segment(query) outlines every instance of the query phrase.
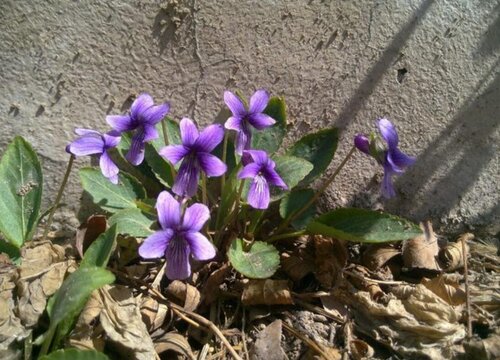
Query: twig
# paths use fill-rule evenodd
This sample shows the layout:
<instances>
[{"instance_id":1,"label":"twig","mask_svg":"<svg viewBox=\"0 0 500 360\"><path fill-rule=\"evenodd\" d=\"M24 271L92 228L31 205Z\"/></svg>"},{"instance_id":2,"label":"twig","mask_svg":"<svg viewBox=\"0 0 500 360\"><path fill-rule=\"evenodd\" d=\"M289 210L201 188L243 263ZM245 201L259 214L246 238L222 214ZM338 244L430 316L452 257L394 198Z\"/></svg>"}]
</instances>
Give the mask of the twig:
<instances>
[{"instance_id":1,"label":"twig","mask_svg":"<svg viewBox=\"0 0 500 360\"><path fill-rule=\"evenodd\" d=\"M293 335L305 343L311 348L324 358L325 360L328 359L328 355L324 350L322 346L296 330L285 322L283 320L282 324L284 329L285 329Z\"/></svg>"},{"instance_id":2,"label":"twig","mask_svg":"<svg viewBox=\"0 0 500 360\"><path fill-rule=\"evenodd\" d=\"M331 319L340 324L344 324L346 320L341 317L336 316L317 306L308 303L304 301L297 298L294 298L294 302L310 311L317 313Z\"/></svg>"},{"instance_id":3,"label":"twig","mask_svg":"<svg viewBox=\"0 0 500 360\"><path fill-rule=\"evenodd\" d=\"M470 293L468 277L468 261L467 256L468 258L466 242L469 237L463 236L460 238L462 245L463 258L464 266L464 276L465 286L466 300L467 322L468 338L472 338L472 329L471 308Z\"/></svg>"},{"instance_id":4,"label":"twig","mask_svg":"<svg viewBox=\"0 0 500 360\"><path fill-rule=\"evenodd\" d=\"M405 283L406 282L400 281L380 280L373 279L369 278L363 276L347 270L343 270L343 273L356 278L360 280L374 283L378 284L389 285L404 285Z\"/></svg>"}]
</instances>

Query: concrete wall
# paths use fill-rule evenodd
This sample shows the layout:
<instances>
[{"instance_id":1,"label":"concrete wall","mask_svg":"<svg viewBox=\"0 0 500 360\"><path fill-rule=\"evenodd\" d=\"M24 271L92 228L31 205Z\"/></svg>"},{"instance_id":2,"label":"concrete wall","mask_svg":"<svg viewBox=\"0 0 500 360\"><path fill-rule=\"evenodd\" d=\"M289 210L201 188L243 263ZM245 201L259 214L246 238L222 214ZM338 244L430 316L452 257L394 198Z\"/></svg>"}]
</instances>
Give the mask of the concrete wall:
<instances>
[{"instance_id":1,"label":"concrete wall","mask_svg":"<svg viewBox=\"0 0 500 360\"><path fill-rule=\"evenodd\" d=\"M150 92L157 101L170 101L173 115L178 118L187 115L204 125L227 116L222 99L223 89L240 89L247 95L261 86L287 98L291 127L288 143L308 132L334 125L344 129L336 163L350 148L353 134L373 129L376 117L387 116L398 126L403 150L418 157L418 163L396 182L400 198L382 203L379 197L380 170L371 159L358 154L327 193L322 207L348 204L384 208L416 220L430 218L448 224L465 222L472 225L497 224L499 218L498 153L500 114L500 1L382 1L354 0L350 1L192 0L147 1L143 0L81 1L1 0L0 8L0 150L18 133L28 139L38 151L43 161L46 179L47 199L53 198L65 167L64 145L73 138L74 126L106 130L105 115L125 112L133 95L143 91ZM81 190L75 172L66 195L66 214L76 211ZM78 159L78 166L88 164L89 159Z\"/></svg>"}]
</instances>

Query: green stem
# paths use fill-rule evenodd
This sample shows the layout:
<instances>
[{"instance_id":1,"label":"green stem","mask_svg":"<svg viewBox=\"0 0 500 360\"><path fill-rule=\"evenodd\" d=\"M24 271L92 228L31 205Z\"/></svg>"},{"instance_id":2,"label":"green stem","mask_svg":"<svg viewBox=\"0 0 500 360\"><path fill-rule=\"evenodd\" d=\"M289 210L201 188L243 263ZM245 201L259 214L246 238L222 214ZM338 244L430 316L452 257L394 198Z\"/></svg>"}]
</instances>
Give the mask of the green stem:
<instances>
[{"instance_id":1,"label":"green stem","mask_svg":"<svg viewBox=\"0 0 500 360\"><path fill-rule=\"evenodd\" d=\"M202 197L202 202L204 205L208 205L207 194L207 180L206 176L202 171L201 178Z\"/></svg>"},{"instance_id":2,"label":"green stem","mask_svg":"<svg viewBox=\"0 0 500 360\"><path fill-rule=\"evenodd\" d=\"M224 135L223 146L222 161L225 165L226 164L227 152L228 136L226 131ZM224 173L221 178L221 198L222 200L222 196L225 185L225 179L226 181L225 174L226 173Z\"/></svg>"},{"instance_id":3,"label":"green stem","mask_svg":"<svg viewBox=\"0 0 500 360\"><path fill-rule=\"evenodd\" d=\"M57 209L61 200L63 193L69 177L75 157L74 155L71 155L69 160L68 163L66 171L63 178L62 182L58 191L54 205L49 215L45 229L41 239L43 241L45 240L50 229L55 212Z\"/></svg>"},{"instance_id":4,"label":"green stem","mask_svg":"<svg viewBox=\"0 0 500 360\"><path fill-rule=\"evenodd\" d=\"M253 215L251 219L249 228L248 232L251 234L254 234L257 227L265 212L264 210L255 210L252 215Z\"/></svg>"},{"instance_id":5,"label":"green stem","mask_svg":"<svg viewBox=\"0 0 500 360\"><path fill-rule=\"evenodd\" d=\"M169 141L167 127L166 121L168 121L166 117L165 119L161 121L162 131L163 136L165 145L167 146L169 145ZM176 172L174 167L171 163L170 166L170 170L172 178L172 181L174 181L176 176Z\"/></svg>"},{"instance_id":6,"label":"green stem","mask_svg":"<svg viewBox=\"0 0 500 360\"><path fill-rule=\"evenodd\" d=\"M306 234L306 230L302 230L294 232L288 233L273 236L266 240L267 243L271 243L281 239L296 237Z\"/></svg>"},{"instance_id":7,"label":"green stem","mask_svg":"<svg viewBox=\"0 0 500 360\"><path fill-rule=\"evenodd\" d=\"M304 213L309 207L315 203L318 199L326 190L329 186L335 179L336 177L356 150L356 146L353 146L348 153L341 163L332 174L315 193L313 197L301 208L296 212L294 213L279 226L275 233L278 234L282 232L283 230L287 228L290 223Z\"/></svg>"},{"instance_id":8,"label":"green stem","mask_svg":"<svg viewBox=\"0 0 500 360\"><path fill-rule=\"evenodd\" d=\"M244 180L241 180L239 189L234 203L234 207L233 210L228 217L227 225L228 224L232 224L234 220L235 221L237 220L238 216L237 216L240 203L240 201L244 186ZM214 241L214 243L217 247L219 242L222 231L225 226L220 226L220 228L216 226L217 227L216 232L217 230L216 235Z\"/></svg>"},{"instance_id":9,"label":"green stem","mask_svg":"<svg viewBox=\"0 0 500 360\"><path fill-rule=\"evenodd\" d=\"M51 326L48 330L46 335L42 346L39 355L39 357L42 357L44 355L46 355L52 342L53 337L55 333L56 327Z\"/></svg>"}]
</instances>

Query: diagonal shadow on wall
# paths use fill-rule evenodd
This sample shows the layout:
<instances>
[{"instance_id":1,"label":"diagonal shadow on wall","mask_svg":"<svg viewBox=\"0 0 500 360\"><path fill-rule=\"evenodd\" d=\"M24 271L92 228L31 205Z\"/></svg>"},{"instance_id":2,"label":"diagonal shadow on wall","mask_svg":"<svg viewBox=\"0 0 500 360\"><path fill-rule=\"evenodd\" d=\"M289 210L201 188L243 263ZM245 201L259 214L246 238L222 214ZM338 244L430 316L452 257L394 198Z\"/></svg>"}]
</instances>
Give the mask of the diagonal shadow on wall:
<instances>
[{"instance_id":1,"label":"diagonal shadow on wall","mask_svg":"<svg viewBox=\"0 0 500 360\"><path fill-rule=\"evenodd\" d=\"M435 0L424 0L414 12L410 21L401 28L384 51L379 60L372 67L353 95L350 100L343 108L334 123L334 126L345 129L349 122L354 118L361 108L364 103L372 93L386 72L394 63L399 56L402 49Z\"/></svg>"}]
</instances>

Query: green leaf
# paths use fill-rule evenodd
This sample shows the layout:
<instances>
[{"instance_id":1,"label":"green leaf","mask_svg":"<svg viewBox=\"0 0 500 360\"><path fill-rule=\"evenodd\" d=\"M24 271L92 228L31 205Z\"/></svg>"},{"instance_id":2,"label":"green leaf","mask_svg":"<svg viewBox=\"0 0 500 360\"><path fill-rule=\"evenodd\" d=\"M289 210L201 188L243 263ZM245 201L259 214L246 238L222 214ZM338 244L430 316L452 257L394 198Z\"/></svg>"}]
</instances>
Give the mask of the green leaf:
<instances>
[{"instance_id":1,"label":"green leaf","mask_svg":"<svg viewBox=\"0 0 500 360\"><path fill-rule=\"evenodd\" d=\"M0 163L0 231L9 243L18 248L22 246L25 241L30 240L36 227L41 204L43 181L41 166L37 156L30 144L18 135L9 145L4 153Z\"/></svg>"},{"instance_id":2,"label":"green leaf","mask_svg":"<svg viewBox=\"0 0 500 360\"><path fill-rule=\"evenodd\" d=\"M273 246L264 242L259 241L255 241L249 251L243 251L243 239L235 239L232 243L228 253L229 260L235 269L247 277L257 279L263 279L271 277L279 267L280 259L278 250Z\"/></svg>"},{"instance_id":3,"label":"green leaf","mask_svg":"<svg viewBox=\"0 0 500 360\"><path fill-rule=\"evenodd\" d=\"M107 284L112 283L115 279L114 275L110 272L100 267L81 267L66 278L62 285L56 293L49 312L50 322L49 332L53 332L59 323L63 321L68 321L68 319L75 319L79 314L85 305L90 294L95 290Z\"/></svg>"},{"instance_id":4,"label":"green leaf","mask_svg":"<svg viewBox=\"0 0 500 360\"><path fill-rule=\"evenodd\" d=\"M311 189L300 189L291 192L287 194L281 201L279 210L281 217L285 220L292 216L311 200L314 196L314 191ZM300 216L291 222L292 226L297 229L302 229L306 228L309 223L314 217L316 214L316 207L313 203L308 209L303 212Z\"/></svg>"},{"instance_id":5,"label":"green leaf","mask_svg":"<svg viewBox=\"0 0 500 360\"><path fill-rule=\"evenodd\" d=\"M107 220L110 225L117 224L117 233L122 234L127 234L131 236L138 237L146 237L152 234L154 232L149 228L154 224L155 220L150 216L145 215L141 210L132 208L130 209L124 209L117 212Z\"/></svg>"},{"instance_id":6,"label":"green leaf","mask_svg":"<svg viewBox=\"0 0 500 360\"><path fill-rule=\"evenodd\" d=\"M80 265L80 268L91 267L101 267L105 268L108 262L114 246L117 234L117 226L118 225L114 224L107 230L98 237L89 247L85 253Z\"/></svg>"},{"instance_id":7,"label":"green leaf","mask_svg":"<svg viewBox=\"0 0 500 360\"><path fill-rule=\"evenodd\" d=\"M153 145L148 143L145 148L145 160L147 164L148 164L157 180L161 182L165 186L170 188L173 184L174 178L173 180L171 168L173 166L161 156L158 152Z\"/></svg>"},{"instance_id":8,"label":"green leaf","mask_svg":"<svg viewBox=\"0 0 500 360\"><path fill-rule=\"evenodd\" d=\"M73 348L65 349L58 350L47 355L40 357L39 360L108 360L109 358L103 353L98 352L93 350L84 350Z\"/></svg>"},{"instance_id":9,"label":"green leaf","mask_svg":"<svg viewBox=\"0 0 500 360\"><path fill-rule=\"evenodd\" d=\"M385 213L363 209L349 208L342 208L322 215L309 224L307 231L313 234L316 234L335 237L342 240L366 243L381 243L406 240L421 234L422 232L419 226L405 219Z\"/></svg>"},{"instance_id":10,"label":"green leaf","mask_svg":"<svg viewBox=\"0 0 500 360\"><path fill-rule=\"evenodd\" d=\"M251 147L254 149L264 150L271 154L277 151L280 147L284 137L286 134L286 105L284 99L279 97L272 97L269 102L268 105L264 111L264 113L272 117L277 122L271 127L269 127L262 130L253 131L252 136Z\"/></svg>"},{"instance_id":11,"label":"green leaf","mask_svg":"<svg viewBox=\"0 0 500 360\"><path fill-rule=\"evenodd\" d=\"M314 168L304 179L302 182L303 185L310 183L319 176L326 170L333 158L337 147L339 136L339 132L337 128L328 128L315 133L309 134L305 136L295 143L291 149L287 153L287 155L298 157L306 160L313 164Z\"/></svg>"},{"instance_id":12,"label":"green leaf","mask_svg":"<svg viewBox=\"0 0 500 360\"><path fill-rule=\"evenodd\" d=\"M288 187L288 191L292 190L298 183L308 175L313 168L313 165L309 161L299 158L291 156L277 156L272 158L276 163L276 171L281 177L285 183ZM271 187L272 191L272 200L277 200L286 195L286 191L276 187Z\"/></svg>"},{"instance_id":13,"label":"green leaf","mask_svg":"<svg viewBox=\"0 0 500 360\"><path fill-rule=\"evenodd\" d=\"M79 172L81 180L84 190L88 192L92 197L94 202L104 210L113 213L121 209L130 208L136 208L136 199L142 199L146 197L145 190L137 180L128 174L122 172L119 176L120 180L117 185L113 184L101 174L100 170L93 168L82 168Z\"/></svg>"}]
</instances>

